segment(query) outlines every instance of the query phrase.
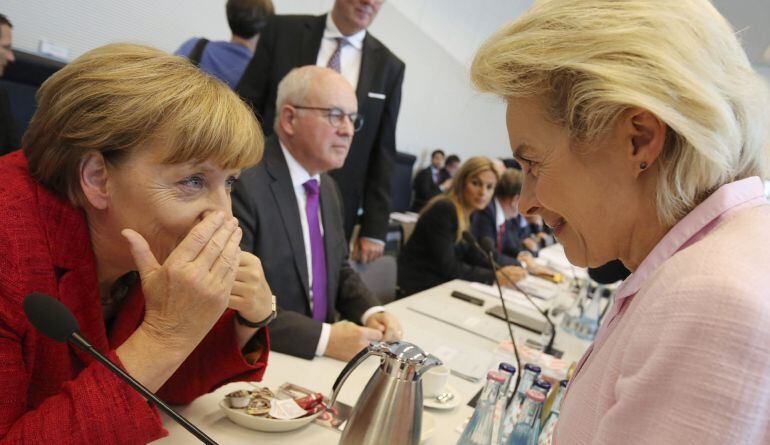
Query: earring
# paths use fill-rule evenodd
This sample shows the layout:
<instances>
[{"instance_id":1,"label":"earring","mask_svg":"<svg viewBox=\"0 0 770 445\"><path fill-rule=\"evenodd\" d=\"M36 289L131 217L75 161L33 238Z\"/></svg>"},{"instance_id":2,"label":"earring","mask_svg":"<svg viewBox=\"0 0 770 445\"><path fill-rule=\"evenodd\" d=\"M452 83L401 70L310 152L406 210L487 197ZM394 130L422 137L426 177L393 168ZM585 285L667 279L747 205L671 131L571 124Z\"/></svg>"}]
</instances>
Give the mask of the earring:
<instances>
[{"instance_id":1,"label":"earring","mask_svg":"<svg viewBox=\"0 0 770 445\"><path fill-rule=\"evenodd\" d=\"M645 170L648 166L649 165L645 162L642 162L640 165L640 169L643 170Z\"/></svg>"}]
</instances>

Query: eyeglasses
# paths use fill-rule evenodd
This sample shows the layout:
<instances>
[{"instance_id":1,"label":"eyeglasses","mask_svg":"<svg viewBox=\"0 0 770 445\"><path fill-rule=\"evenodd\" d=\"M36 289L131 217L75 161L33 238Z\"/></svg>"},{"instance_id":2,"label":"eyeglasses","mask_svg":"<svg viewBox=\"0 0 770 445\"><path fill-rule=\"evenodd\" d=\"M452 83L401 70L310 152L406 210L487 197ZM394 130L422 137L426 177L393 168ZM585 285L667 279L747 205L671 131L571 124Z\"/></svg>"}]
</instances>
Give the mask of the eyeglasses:
<instances>
[{"instance_id":1,"label":"eyeglasses","mask_svg":"<svg viewBox=\"0 0 770 445\"><path fill-rule=\"evenodd\" d=\"M294 108L298 109L313 110L325 112L330 123L333 127L338 128L342 126L346 117L349 119L353 127L356 132L360 130L364 124L364 120L363 116L356 112L346 113L341 109L336 107L325 108L321 107L311 107L292 105Z\"/></svg>"}]
</instances>

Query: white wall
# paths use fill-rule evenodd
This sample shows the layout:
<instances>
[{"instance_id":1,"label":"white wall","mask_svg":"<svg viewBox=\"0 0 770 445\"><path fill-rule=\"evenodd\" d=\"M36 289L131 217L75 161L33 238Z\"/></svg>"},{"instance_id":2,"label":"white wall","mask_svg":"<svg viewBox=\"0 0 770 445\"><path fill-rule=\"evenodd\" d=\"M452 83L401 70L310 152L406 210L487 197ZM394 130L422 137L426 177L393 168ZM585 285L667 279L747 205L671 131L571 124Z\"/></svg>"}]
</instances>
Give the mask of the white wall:
<instances>
[{"instance_id":1,"label":"white wall","mask_svg":"<svg viewBox=\"0 0 770 445\"><path fill-rule=\"evenodd\" d=\"M448 8L445 1L441 17L431 15L441 0L393 0L385 3L370 31L394 51L407 65L401 111L397 132L398 149L418 155L421 164L427 152L438 146L463 158L476 154L507 156L508 150L503 118L504 106L497 99L472 93L468 80L468 61L479 42L496 28L481 21L483 14L477 14L479 30L473 39L437 42L425 30L439 36L453 25L452 14L466 14L475 9L462 0L451 0L456 8ZM86 1L78 0L44 1L40 0L5 0L0 8L14 22L14 47L35 52L42 37L69 49L71 59L94 47L111 42L126 41L150 44L166 51L174 51L187 37L203 35L211 39L225 39L229 35L224 12L224 1L186 0L134 0L130 2L115 0ZM333 0L273 0L278 13L324 13L331 7ZM493 17L501 23L506 15L497 13ZM450 53L445 49L455 46L459 49ZM471 31L464 29L458 36Z\"/></svg>"},{"instance_id":2,"label":"white wall","mask_svg":"<svg viewBox=\"0 0 770 445\"><path fill-rule=\"evenodd\" d=\"M188 37L204 35L213 39L229 39L230 34L224 10L224 1L198 0L133 0L129 1L115 0L3 0L0 11L8 16L14 25L14 46L23 50L36 52L40 38L45 38L56 44L68 48L71 59L95 47L109 43L124 41L149 44L172 53Z\"/></svg>"},{"instance_id":3,"label":"white wall","mask_svg":"<svg viewBox=\"0 0 770 445\"><path fill-rule=\"evenodd\" d=\"M468 78L468 68L475 50L491 33L530 6L533 0L485 0L481 2L462 0L388 0L370 30L407 64L397 138L398 149L418 155L418 166L427 164L427 154L437 146L464 159L471 155L508 156L509 151L504 122L504 103L493 97L472 92ZM14 24L14 46L35 52L42 37L69 49L72 58L96 46L115 41L129 41L149 44L170 52L191 36L205 36L210 39L225 39L229 37L224 10L224 0L98 0L3 0L0 11L8 15ZM756 23L744 22L770 12L770 1L752 0L747 3L719 0L717 5L738 30L751 25L752 33L744 30L743 37L758 39L758 43L751 42L750 48L762 47L765 36ZM273 0L278 13L324 13L331 7L333 0ZM757 67L770 82L770 66Z\"/></svg>"}]
</instances>

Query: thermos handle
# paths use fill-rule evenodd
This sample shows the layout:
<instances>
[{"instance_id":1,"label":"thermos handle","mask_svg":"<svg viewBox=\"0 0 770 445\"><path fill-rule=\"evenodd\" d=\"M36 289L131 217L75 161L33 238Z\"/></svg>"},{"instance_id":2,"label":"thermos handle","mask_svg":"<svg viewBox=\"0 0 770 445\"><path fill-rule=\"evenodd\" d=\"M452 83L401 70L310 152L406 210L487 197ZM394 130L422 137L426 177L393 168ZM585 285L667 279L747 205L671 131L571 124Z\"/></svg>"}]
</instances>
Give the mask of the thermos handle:
<instances>
[{"instance_id":1,"label":"thermos handle","mask_svg":"<svg viewBox=\"0 0 770 445\"><path fill-rule=\"evenodd\" d=\"M364 348L355 356L350 360L337 378L333 386L333 392L328 407L329 408L333 407L339 392L339 391L349 375L352 371L356 367L367 358L375 353L369 346Z\"/></svg>"}]
</instances>

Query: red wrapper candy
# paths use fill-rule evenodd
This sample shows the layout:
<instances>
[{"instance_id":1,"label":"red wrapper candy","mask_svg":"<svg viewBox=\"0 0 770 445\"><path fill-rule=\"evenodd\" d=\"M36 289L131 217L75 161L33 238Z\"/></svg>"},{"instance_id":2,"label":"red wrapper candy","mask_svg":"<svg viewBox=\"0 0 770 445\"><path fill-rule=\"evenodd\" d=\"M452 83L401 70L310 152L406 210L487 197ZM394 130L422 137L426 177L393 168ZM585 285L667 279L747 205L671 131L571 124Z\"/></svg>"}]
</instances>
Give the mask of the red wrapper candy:
<instances>
[{"instance_id":1,"label":"red wrapper candy","mask_svg":"<svg viewBox=\"0 0 770 445\"><path fill-rule=\"evenodd\" d=\"M295 402L302 408L308 411L310 411L314 408L322 403L323 399L323 395L320 393L315 393L301 398L295 399Z\"/></svg>"}]
</instances>

